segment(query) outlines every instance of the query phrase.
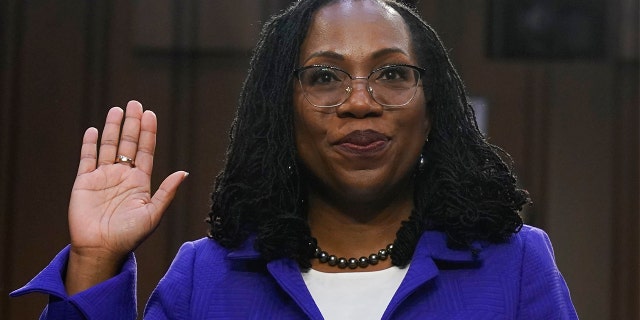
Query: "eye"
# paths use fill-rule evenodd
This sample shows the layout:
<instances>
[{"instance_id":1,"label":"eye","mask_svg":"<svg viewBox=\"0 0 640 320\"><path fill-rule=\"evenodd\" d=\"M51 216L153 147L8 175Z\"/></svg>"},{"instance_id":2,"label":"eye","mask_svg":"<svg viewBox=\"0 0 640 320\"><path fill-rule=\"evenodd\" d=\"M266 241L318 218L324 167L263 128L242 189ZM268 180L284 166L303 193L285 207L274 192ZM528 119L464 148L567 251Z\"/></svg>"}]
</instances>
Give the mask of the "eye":
<instances>
[{"instance_id":1,"label":"eye","mask_svg":"<svg viewBox=\"0 0 640 320\"><path fill-rule=\"evenodd\" d=\"M407 81L409 77L409 71L407 67L401 66L388 66L377 71L374 75L374 80L377 81L393 82L394 81Z\"/></svg>"},{"instance_id":2,"label":"eye","mask_svg":"<svg viewBox=\"0 0 640 320\"><path fill-rule=\"evenodd\" d=\"M342 81L342 77L339 75L339 71L330 68L324 67L312 67L314 68L309 68L303 71L300 75L302 82L307 86L319 86L334 85Z\"/></svg>"}]
</instances>

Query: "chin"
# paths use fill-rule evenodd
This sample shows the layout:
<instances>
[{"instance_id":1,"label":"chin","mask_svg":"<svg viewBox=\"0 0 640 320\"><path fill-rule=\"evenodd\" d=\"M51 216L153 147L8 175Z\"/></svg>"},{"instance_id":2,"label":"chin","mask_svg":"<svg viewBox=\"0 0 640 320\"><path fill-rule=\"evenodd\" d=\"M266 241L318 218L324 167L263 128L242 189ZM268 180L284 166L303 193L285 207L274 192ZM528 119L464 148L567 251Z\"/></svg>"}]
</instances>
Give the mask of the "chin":
<instances>
[{"instance_id":1,"label":"chin","mask_svg":"<svg viewBox=\"0 0 640 320\"><path fill-rule=\"evenodd\" d=\"M353 201L363 201L368 202L375 201L379 201L393 194L401 194L404 190L408 188L408 184L402 183L402 179L390 179L386 177L373 176L369 176L365 174L359 174L354 180L343 183L339 189L342 196Z\"/></svg>"}]
</instances>

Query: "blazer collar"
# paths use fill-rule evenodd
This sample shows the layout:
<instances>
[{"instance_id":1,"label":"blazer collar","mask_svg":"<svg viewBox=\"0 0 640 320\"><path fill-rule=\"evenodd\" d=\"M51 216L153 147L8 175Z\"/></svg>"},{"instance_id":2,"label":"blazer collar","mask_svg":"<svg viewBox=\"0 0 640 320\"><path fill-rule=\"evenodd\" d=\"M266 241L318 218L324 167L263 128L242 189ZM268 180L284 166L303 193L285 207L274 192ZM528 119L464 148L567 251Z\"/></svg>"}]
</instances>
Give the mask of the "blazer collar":
<instances>
[{"instance_id":1,"label":"blazer collar","mask_svg":"<svg viewBox=\"0 0 640 320\"><path fill-rule=\"evenodd\" d=\"M388 319L408 296L419 287L427 283L438 275L441 270L467 268L476 268L481 265L480 243L474 243L471 250L451 250L446 245L446 236L443 232L427 231L421 236L407 273L400 286L394 295L382 318ZM289 294L296 303L310 319L322 319L322 316L306 286L296 262L290 259L278 259L265 264L268 270L283 290ZM229 252L227 258L236 262L249 262L261 259L260 255L254 248L255 236L251 236L239 247Z\"/></svg>"},{"instance_id":2,"label":"blazer collar","mask_svg":"<svg viewBox=\"0 0 640 320\"><path fill-rule=\"evenodd\" d=\"M254 246L255 240L255 235L250 235L239 247L229 250L231 251L227 254L227 258L231 260L257 260L261 258L259 252L255 250Z\"/></svg>"},{"instance_id":3,"label":"blazer collar","mask_svg":"<svg viewBox=\"0 0 640 320\"><path fill-rule=\"evenodd\" d=\"M463 264L461 265L470 264L481 263L482 259L482 250L487 243L477 242L472 243L471 249L455 250L447 247L446 234L439 231L426 231L421 237L415 251L413 260L428 257L436 261L439 268L444 264ZM232 250L227 254L227 258L233 260L258 260L261 258L259 253L254 249L255 235L251 235L238 247Z\"/></svg>"},{"instance_id":4,"label":"blazer collar","mask_svg":"<svg viewBox=\"0 0 640 320\"><path fill-rule=\"evenodd\" d=\"M486 245L486 243L476 241L471 244L471 248L458 250L449 248L447 245L446 233L438 231L426 231L421 238L416 249L416 253L420 253L427 254L435 260L438 260L454 262L473 262L482 260L482 250Z\"/></svg>"}]
</instances>

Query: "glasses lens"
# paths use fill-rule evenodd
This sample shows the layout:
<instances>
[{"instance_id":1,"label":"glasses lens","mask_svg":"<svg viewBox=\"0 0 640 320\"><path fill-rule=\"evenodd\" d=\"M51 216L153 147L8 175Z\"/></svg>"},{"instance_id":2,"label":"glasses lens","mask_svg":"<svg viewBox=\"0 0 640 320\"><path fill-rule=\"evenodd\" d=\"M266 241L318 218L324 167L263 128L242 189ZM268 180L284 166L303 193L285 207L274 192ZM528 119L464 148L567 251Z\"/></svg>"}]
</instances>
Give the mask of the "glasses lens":
<instances>
[{"instance_id":1,"label":"glasses lens","mask_svg":"<svg viewBox=\"0 0 640 320\"><path fill-rule=\"evenodd\" d=\"M349 78L347 74L341 70L319 66L316 66L304 69L299 72L298 77L303 90L306 95L306 99L312 104L318 107L331 107L339 105L345 101L348 96L347 87L347 83Z\"/></svg>"},{"instance_id":2,"label":"glasses lens","mask_svg":"<svg viewBox=\"0 0 640 320\"><path fill-rule=\"evenodd\" d=\"M408 66L389 66L380 69L372 73L369 78L369 85L371 89L373 97L376 101L382 105L389 106L402 106L408 104L413 98L417 90L417 85L420 79L420 74L418 70Z\"/></svg>"},{"instance_id":3,"label":"glasses lens","mask_svg":"<svg viewBox=\"0 0 640 320\"><path fill-rule=\"evenodd\" d=\"M335 107L345 102L350 93L351 78L346 72L336 68L321 66L312 66L298 70L298 77L307 101L317 107ZM369 91L375 101L383 106L394 107L403 106L409 103L415 95L420 77L420 71L412 66L392 65L373 71L368 78Z\"/></svg>"}]
</instances>

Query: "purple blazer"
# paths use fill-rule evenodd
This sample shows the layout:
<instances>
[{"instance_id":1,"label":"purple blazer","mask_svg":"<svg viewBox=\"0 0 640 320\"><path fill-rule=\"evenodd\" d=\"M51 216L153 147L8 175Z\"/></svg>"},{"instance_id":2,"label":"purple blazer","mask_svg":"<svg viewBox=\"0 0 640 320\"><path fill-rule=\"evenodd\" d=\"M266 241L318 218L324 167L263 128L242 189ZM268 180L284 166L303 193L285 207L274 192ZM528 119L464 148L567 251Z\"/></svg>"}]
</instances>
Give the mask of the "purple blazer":
<instances>
[{"instance_id":1,"label":"purple blazer","mask_svg":"<svg viewBox=\"0 0 640 320\"><path fill-rule=\"evenodd\" d=\"M544 231L526 225L505 244L475 243L479 253L475 256L470 252L447 249L445 235L440 232L425 232L420 240L406 275L383 315L383 319L578 319L566 284L555 264L551 243ZM253 248L253 240L247 240L242 248L230 250L207 238L183 244L166 274L155 289L146 306L144 319L323 319L305 284L297 263L287 258L264 263ZM62 278L69 251L68 246L39 274L23 287L11 293L12 297L34 292L42 292L50 295L50 300L40 319L136 319L136 263L132 253L116 277L72 296L66 294Z\"/></svg>"}]
</instances>

